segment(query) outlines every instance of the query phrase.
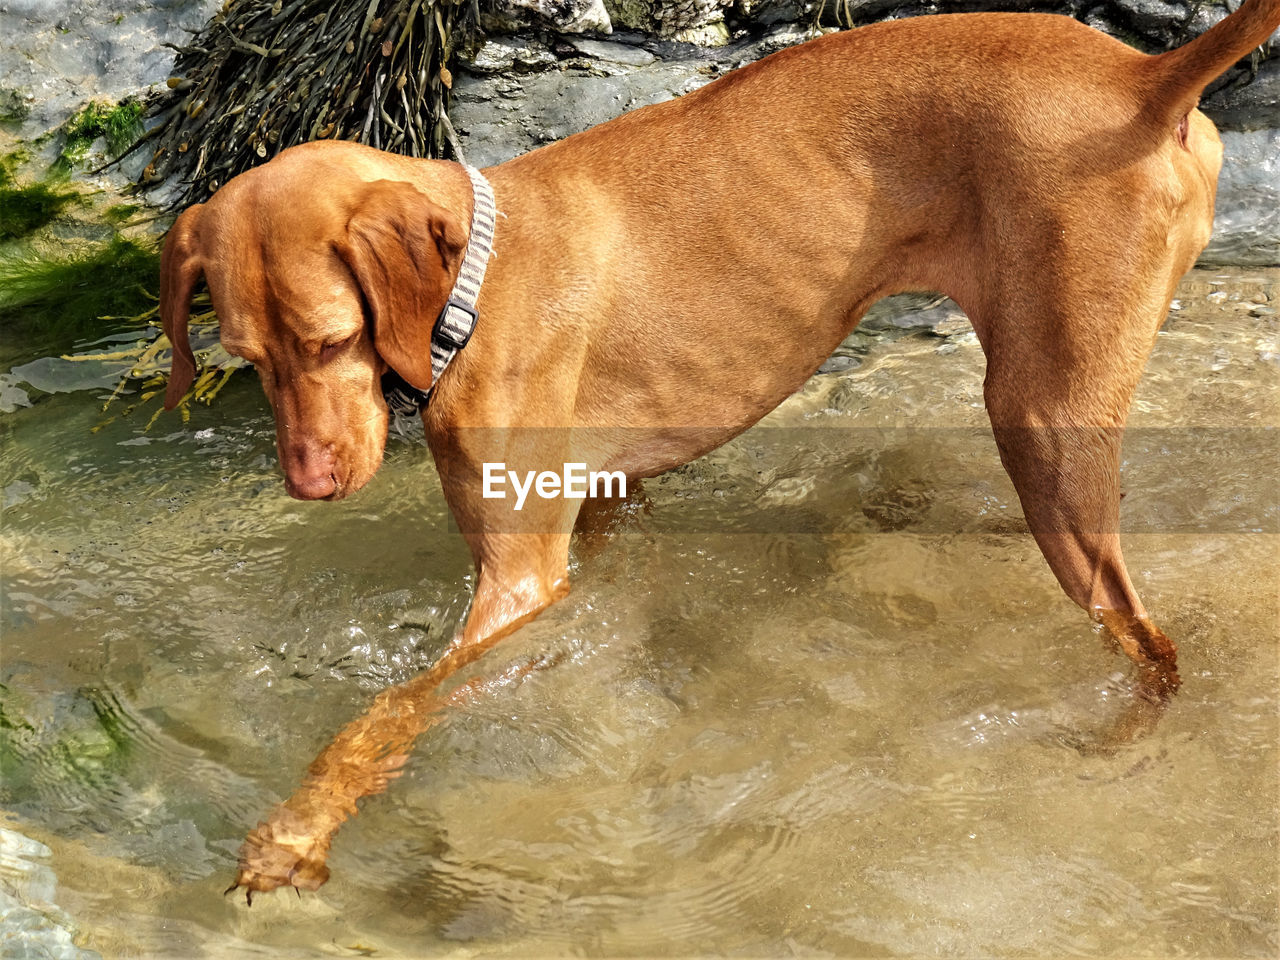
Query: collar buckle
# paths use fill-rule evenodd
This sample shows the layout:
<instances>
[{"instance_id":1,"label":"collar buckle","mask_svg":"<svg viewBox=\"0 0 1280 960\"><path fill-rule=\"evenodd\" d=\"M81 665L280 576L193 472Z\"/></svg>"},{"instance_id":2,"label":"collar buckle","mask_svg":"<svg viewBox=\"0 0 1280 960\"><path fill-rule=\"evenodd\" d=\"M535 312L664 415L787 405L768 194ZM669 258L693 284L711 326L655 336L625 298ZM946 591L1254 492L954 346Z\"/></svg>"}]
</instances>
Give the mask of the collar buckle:
<instances>
[{"instance_id":1,"label":"collar buckle","mask_svg":"<svg viewBox=\"0 0 1280 960\"><path fill-rule=\"evenodd\" d=\"M492 187L480 172L467 165L465 170L472 185L474 199L470 233L458 275L453 288L432 329L429 347L433 389L456 354L467 345L477 324L478 314L475 307L492 250L497 215ZM383 377L381 386L389 407L398 414L419 412L426 407L434 390L420 391L392 371Z\"/></svg>"},{"instance_id":2,"label":"collar buckle","mask_svg":"<svg viewBox=\"0 0 1280 960\"><path fill-rule=\"evenodd\" d=\"M478 320L478 314L475 308L451 297L440 312L433 329L432 339L441 343L446 349L460 350L466 346L470 339Z\"/></svg>"}]
</instances>

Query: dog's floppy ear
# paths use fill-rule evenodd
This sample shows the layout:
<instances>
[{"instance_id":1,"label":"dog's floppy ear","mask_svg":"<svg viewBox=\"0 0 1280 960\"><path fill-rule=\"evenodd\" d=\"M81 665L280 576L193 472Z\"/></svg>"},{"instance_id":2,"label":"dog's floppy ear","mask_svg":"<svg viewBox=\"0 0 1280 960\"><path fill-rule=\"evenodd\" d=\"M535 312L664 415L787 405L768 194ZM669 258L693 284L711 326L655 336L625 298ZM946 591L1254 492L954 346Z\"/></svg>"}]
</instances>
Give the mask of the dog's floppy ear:
<instances>
[{"instance_id":1,"label":"dog's floppy ear","mask_svg":"<svg viewBox=\"0 0 1280 960\"><path fill-rule=\"evenodd\" d=\"M202 266L197 255L196 231L202 205L197 204L184 211L177 219L168 233L161 256L160 309L164 332L172 345L172 364L165 395L164 409L173 409L190 388L196 372L195 361L190 345L188 333L190 301L195 286L202 274Z\"/></svg>"},{"instance_id":2,"label":"dog's floppy ear","mask_svg":"<svg viewBox=\"0 0 1280 960\"><path fill-rule=\"evenodd\" d=\"M457 218L432 202L407 182L380 180L368 184L357 199L356 207L336 248L359 285L373 317L375 348L384 361L413 387L427 391L432 385L430 348L433 325L445 303L467 239Z\"/></svg>"}]
</instances>

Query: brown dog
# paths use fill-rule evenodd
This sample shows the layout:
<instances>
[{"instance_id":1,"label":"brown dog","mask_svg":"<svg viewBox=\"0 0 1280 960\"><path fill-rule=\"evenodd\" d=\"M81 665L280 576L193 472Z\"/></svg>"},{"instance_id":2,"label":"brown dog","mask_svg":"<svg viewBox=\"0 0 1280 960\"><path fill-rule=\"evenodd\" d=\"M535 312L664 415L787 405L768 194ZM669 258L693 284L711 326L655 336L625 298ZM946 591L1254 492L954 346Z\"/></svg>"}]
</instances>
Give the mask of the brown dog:
<instances>
[{"instance_id":1,"label":"brown dog","mask_svg":"<svg viewBox=\"0 0 1280 960\"><path fill-rule=\"evenodd\" d=\"M473 551L479 578L467 623L431 670L383 695L314 762L305 785L245 842L237 883L252 891L323 883L329 839L360 796L382 789L430 718L437 685L566 593L569 535L582 500L530 497L523 509L481 495L483 464L500 461L523 474L577 462L642 478L697 458L750 426L798 388L879 298L904 290L942 290L967 311L989 360L984 395L999 447L1034 536L1067 595L1108 627L1130 657L1167 692L1177 686L1173 644L1149 620L1126 571L1117 534L1119 442L1131 397L1175 287L1209 238L1221 147L1212 123L1194 108L1203 87L1280 26L1280 0L1255 0L1180 50L1148 57L1067 18L1036 15L938 16L879 24L791 47L677 100L646 108L485 171L501 212L473 339L435 384L430 361L432 327L457 277L473 214L473 185L458 164L411 160L347 143L309 143L239 177L177 220L164 249L161 310L175 353L167 405L181 399L195 371L185 332L190 291L203 274L220 318L223 345L256 365L276 418L279 455L292 496L336 500L362 487L379 467L389 419L379 380L389 370L433 396L422 417L449 504Z\"/></svg>"}]
</instances>

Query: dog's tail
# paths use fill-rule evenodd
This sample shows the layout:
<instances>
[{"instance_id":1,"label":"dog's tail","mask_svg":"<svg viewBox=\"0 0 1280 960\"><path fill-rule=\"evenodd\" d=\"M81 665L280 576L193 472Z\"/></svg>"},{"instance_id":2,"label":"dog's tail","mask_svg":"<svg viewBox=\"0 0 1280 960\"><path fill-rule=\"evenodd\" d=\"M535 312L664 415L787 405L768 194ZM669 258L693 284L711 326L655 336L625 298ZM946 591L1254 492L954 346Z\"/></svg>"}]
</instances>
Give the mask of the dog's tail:
<instances>
[{"instance_id":1,"label":"dog's tail","mask_svg":"<svg viewBox=\"0 0 1280 960\"><path fill-rule=\"evenodd\" d=\"M1173 123L1187 115L1196 105L1200 95L1208 84L1255 48L1263 44L1280 25L1280 0L1246 0L1241 7L1207 31L1183 46L1153 58L1157 85L1155 95L1157 108Z\"/></svg>"}]
</instances>

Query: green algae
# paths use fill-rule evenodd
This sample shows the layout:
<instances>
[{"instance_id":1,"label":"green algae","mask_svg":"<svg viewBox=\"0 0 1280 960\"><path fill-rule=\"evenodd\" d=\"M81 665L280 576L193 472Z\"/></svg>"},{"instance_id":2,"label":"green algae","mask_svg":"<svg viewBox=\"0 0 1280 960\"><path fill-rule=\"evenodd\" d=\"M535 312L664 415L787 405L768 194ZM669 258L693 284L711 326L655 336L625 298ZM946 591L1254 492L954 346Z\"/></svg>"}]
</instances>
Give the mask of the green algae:
<instances>
[{"instance_id":1,"label":"green algae","mask_svg":"<svg viewBox=\"0 0 1280 960\"><path fill-rule=\"evenodd\" d=\"M63 128L65 142L56 165L60 172L66 173L85 162L92 144L101 137L105 140L108 152L113 156L120 156L143 134L142 118L146 108L140 101L132 97L113 105L97 102L91 103L67 120Z\"/></svg>"},{"instance_id":2,"label":"green algae","mask_svg":"<svg viewBox=\"0 0 1280 960\"><path fill-rule=\"evenodd\" d=\"M0 331L7 333L37 330L44 333L79 335L102 332L104 319L135 316L154 306L159 273L159 254L154 243L127 238L117 233L107 242L67 256L49 259L27 250L0 256Z\"/></svg>"},{"instance_id":3,"label":"green algae","mask_svg":"<svg viewBox=\"0 0 1280 960\"><path fill-rule=\"evenodd\" d=\"M8 88L0 88L0 124L19 124L30 116L30 106L19 90Z\"/></svg>"},{"instance_id":4,"label":"green algae","mask_svg":"<svg viewBox=\"0 0 1280 960\"><path fill-rule=\"evenodd\" d=\"M77 192L42 182L24 186L17 186L8 178L0 173L0 244L24 237L51 223L59 217L68 206L82 202L82 198ZM4 293L0 291L0 300Z\"/></svg>"}]
</instances>

